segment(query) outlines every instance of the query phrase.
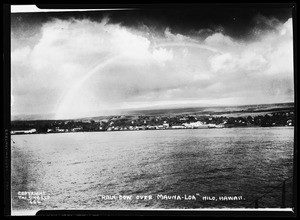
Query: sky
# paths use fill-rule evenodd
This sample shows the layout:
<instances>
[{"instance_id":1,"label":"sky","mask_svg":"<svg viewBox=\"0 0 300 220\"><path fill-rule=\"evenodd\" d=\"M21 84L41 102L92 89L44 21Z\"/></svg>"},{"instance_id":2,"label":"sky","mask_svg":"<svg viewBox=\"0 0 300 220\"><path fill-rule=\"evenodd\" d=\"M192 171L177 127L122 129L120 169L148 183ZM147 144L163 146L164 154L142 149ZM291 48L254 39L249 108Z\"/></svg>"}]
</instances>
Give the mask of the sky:
<instances>
[{"instance_id":1,"label":"sky","mask_svg":"<svg viewBox=\"0 0 300 220\"><path fill-rule=\"evenodd\" d=\"M117 114L119 110L136 108L145 109L179 107L260 104L288 102L294 102L293 39L292 8L254 5L245 7L235 6L202 6L193 7L136 9L120 11L41 13L13 13L11 19L11 115L30 114L53 114L53 119L63 119L112 114Z\"/></svg>"}]
</instances>

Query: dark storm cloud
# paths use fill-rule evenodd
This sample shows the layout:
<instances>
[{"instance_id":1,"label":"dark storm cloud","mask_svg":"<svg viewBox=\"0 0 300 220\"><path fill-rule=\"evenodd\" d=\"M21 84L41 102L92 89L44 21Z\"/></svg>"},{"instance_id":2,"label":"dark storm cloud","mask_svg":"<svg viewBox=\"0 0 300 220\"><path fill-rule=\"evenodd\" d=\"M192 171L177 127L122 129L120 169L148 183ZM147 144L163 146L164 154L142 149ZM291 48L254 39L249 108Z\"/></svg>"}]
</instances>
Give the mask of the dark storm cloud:
<instances>
[{"instance_id":1,"label":"dark storm cloud","mask_svg":"<svg viewBox=\"0 0 300 220\"><path fill-rule=\"evenodd\" d=\"M266 24L263 19L271 19L280 22L284 22L291 17L291 9L288 5L286 8L279 8L275 5L244 5L231 5L215 4L213 5L204 5L184 6L160 8L154 7L150 9L144 9L133 11L110 12L108 14L112 23L122 23L123 26L136 27L142 25L164 32L165 27L169 27L174 33L188 34L203 30L221 31L228 36L239 39L243 39L248 37L254 27L265 29L272 29L276 27Z\"/></svg>"},{"instance_id":2,"label":"dark storm cloud","mask_svg":"<svg viewBox=\"0 0 300 220\"><path fill-rule=\"evenodd\" d=\"M33 25L38 26L45 22L54 18L63 19L70 19L71 17L75 19L89 19L100 23L103 18L109 17L109 23L118 23L128 27L147 27L152 31L156 31L162 34L167 26L174 32L172 33L191 34L203 31L201 30L219 31L233 38L245 40L251 36L253 28L269 29L272 30L278 23L287 21L292 15L291 6L287 4L286 5L270 4L240 4L236 5L230 4L196 4L194 5L163 5L157 6L153 5L147 6L140 5L131 10L115 11L102 11L80 12L50 13L43 15L39 13L32 14L12 15L12 28L16 27L20 28L20 24L26 24L23 27L24 30ZM274 23L267 23L272 20Z\"/></svg>"}]
</instances>

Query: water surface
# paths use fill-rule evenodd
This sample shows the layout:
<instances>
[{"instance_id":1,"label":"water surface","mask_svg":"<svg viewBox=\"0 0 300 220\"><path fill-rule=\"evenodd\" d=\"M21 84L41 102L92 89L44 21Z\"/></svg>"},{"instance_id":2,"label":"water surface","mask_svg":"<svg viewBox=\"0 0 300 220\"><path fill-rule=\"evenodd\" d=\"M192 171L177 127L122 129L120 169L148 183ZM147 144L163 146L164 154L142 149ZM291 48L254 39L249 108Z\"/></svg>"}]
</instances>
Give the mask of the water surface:
<instances>
[{"instance_id":1,"label":"water surface","mask_svg":"<svg viewBox=\"0 0 300 220\"><path fill-rule=\"evenodd\" d=\"M13 141L12 146L12 210L66 209L162 209L231 208L242 208L247 206L257 197L268 191L283 180L292 176L294 132L293 127L274 127L270 128L242 128L218 129L126 131L122 132L96 132L16 135L12 136ZM45 192L51 197L38 205L31 204L27 201L18 198L18 192L24 191ZM266 207L279 207L281 200L281 191L278 189L260 201L260 205ZM102 195L116 195L147 196L152 195L154 199L148 200L135 199L129 200L104 200ZM243 200L233 201L203 201L202 196L235 196L242 196ZM167 200L157 199L157 195L196 195L196 200ZM291 207L291 182L287 183L286 205Z\"/></svg>"}]
</instances>

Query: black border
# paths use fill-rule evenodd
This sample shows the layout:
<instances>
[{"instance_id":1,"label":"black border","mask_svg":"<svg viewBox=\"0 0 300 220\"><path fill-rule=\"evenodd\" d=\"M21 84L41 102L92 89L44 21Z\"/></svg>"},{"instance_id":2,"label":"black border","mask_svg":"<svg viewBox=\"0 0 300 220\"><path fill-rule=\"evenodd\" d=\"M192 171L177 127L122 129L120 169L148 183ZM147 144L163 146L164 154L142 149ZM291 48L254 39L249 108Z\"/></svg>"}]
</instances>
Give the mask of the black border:
<instances>
[{"instance_id":1,"label":"black border","mask_svg":"<svg viewBox=\"0 0 300 220\"><path fill-rule=\"evenodd\" d=\"M299 108L298 107L298 95L297 91L298 91L297 87L298 81L297 82L298 75L297 48L298 50L297 33L297 6L296 4L293 8L292 14L293 18L293 40L294 46L293 44L294 62L294 91L295 115L296 126L294 128L294 157L293 184L293 201L292 201L294 208L295 213L296 217L298 215L297 210L298 206L297 202L298 194L297 187L298 177L297 172L297 168L298 148L297 150L298 142L298 120L297 113Z\"/></svg>"},{"instance_id":2,"label":"black border","mask_svg":"<svg viewBox=\"0 0 300 220\"><path fill-rule=\"evenodd\" d=\"M106 216L133 216L131 215L138 216L163 216L161 217L169 216L178 217L176 216L184 217L182 216L189 217L294 217L294 213L290 212L282 211L226 211L209 211L201 210L197 211L173 210L131 210L58 210L54 211L46 210L41 210L36 213L37 216L83 216L81 215L88 216L99 216L97 215Z\"/></svg>"},{"instance_id":3,"label":"black border","mask_svg":"<svg viewBox=\"0 0 300 220\"><path fill-rule=\"evenodd\" d=\"M4 201L4 214L11 214L11 162L10 164L11 158L11 152L10 123L11 119L10 116L11 110L10 99L11 95L10 73L11 73L10 56L11 51L10 50L11 46L10 36L11 29L10 28L10 5L3 5L3 62L2 89L3 94L2 99L3 99L2 106L3 113L2 117L3 123L2 121L3 129L2 131L3 135L3 147L1 148L2 152L4 173L3 174L4 185L3 189Z\"/></svg>"},{"instance_id":4,"label":"black border","mask_svg":"<svg viewBox=\"0 0 300 220\"><path fill-rule=\"evenodd\" d=\"M208 1L196 4L184 3L185 4L173 3L143 3L135 4L106 3L101 0L102 4L37 4L37 7L44 9L112 9L122 8L146 9L183 9L195 6L204 6L208 8L213 8L217 5L223 7L237 7L241 8L250 6L269 7L269 6L281 8L293 8L292 15L293 13L294 63L294 87L295 119L297 123L294 128L295 137L294 142L294 180L293 185L294 189L293 198L293 212L281 211L257 211L253 210L237 211L211 211L201 210L197 211L183 210L110 210L58 210L54 211L48 210L42 210L36 213L37 216L125 216L164 216L211 217L297 217L297 159L298 153L297 148L298 120L296 112L298 112L297 93L297 3L298 2L294 1L274 3L274 1L266 1L262 2L258 1L242 3L232 2ZM10 35L11 31L10 26L10 6L13 4L3 4L3 59L4 63L3 70L3 103L3 128L2 132L4 137L2 150L4 173L4 185L3 189L4 195L4 216L11 216L11 166L10 162L11 158L10 128L11 114L10 96L11 90L10 79L11 68L10 51ZM12 3L15 5L21 5L25 3ZM35 3L26 3L30 5Z\"/></svg>"}]
</instances>

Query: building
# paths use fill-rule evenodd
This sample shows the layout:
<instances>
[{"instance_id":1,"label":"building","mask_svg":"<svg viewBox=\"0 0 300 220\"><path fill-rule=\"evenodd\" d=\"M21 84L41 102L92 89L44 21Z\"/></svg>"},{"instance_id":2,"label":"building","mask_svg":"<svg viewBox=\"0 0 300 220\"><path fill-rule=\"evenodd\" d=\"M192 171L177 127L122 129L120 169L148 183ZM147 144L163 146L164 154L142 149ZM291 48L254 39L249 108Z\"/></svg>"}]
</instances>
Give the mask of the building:
<instances>
[{"instance_id":1,"label":"building","mask_svg":"<svg viewBox=\"0 0 300 220\"><path fill-rule=\"evenodd\" d=\"M72 128L71 130L72 132L76 132L82 130L82 128L80 127L75 127L77 128Z\"/></svg>"},{"instance_id":2,"label":"building","mask_svg":"<svg viewBox=\"0 0 300 220\"><path fill-rule=\"evenodd\" d=\"M170 128L175 129L182 129L187 128L185 126L181 125L174 125Z\"/></svg>"},{"instance_id":3,"label":"building","mask_svg":"<svg viewBox=\"0 0 300 220\"><path fill-rule=\"evenodd\" d=\"M208 128L216 128L216 124L208 124Z\"/></svg>"},{"instance_id":4,"label":"building","mask_svg":"<svg viewBox=\"0 0 300 220\"><path fill-rule=\"evenodd\" d=\"M204 124L202 123L204 122L198 121L197 122L185 123L183 123L183 127L184 126L187 128L207 128L208 126Z\"/></svg>"},{"instance_id":5,"label":"building","mask_svg":"<svg viewBox=\"0 0 300 220\"><path fill-rule=\"evenodd\" d=\"M216 128L224 128L226 126L223 124L220 124L216 125Z\"/></svg>"},{"instance_id":6,"label":"building","mask_svg":"<svg viewBox=\"0 0 300 220\"><path fill-rule=\"evenodd\" d=\"M163 127L167 129L168 127L169 129L169 124L165 121L164 120Z\"/></svg>"},{"instance_id":7,"label":"building","mask_svg":"<svg viewBox=\"0 0 300 220\"><path fill-rule=\"evenodd\" d=\"M291 120L287 120L287 124L288 126L292 126L293 125L293 121L290 119Z\"/></svg>"},{"instance_id":8,"label":"building","mask_svg":"<svg viewBox=\"0 0 300 220\"><path fill-rule=\"evenodd\" d=\"M152 130L156 129L156 126L147 125L147 129Z\"/></svg>"},{"instance_id":9,"label":"building","mask_svg":"<svg viewBox=\"0 0 300 220\"><path fill-rule=\"evenodd\" d=\"M21 130L11 131L11 134L29 134L36 133L36 129L31 129L29 130Z\"/></svg>"}]
</instances>

